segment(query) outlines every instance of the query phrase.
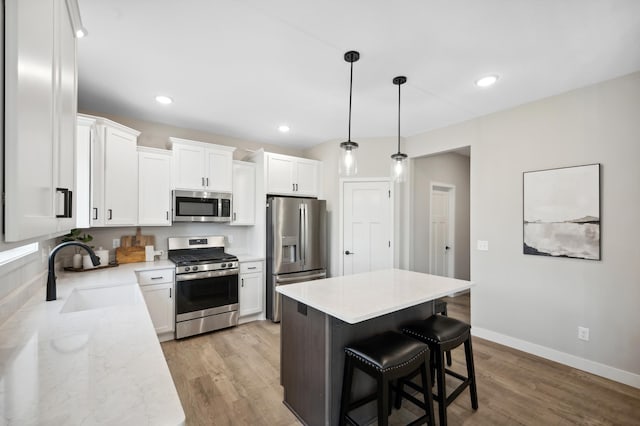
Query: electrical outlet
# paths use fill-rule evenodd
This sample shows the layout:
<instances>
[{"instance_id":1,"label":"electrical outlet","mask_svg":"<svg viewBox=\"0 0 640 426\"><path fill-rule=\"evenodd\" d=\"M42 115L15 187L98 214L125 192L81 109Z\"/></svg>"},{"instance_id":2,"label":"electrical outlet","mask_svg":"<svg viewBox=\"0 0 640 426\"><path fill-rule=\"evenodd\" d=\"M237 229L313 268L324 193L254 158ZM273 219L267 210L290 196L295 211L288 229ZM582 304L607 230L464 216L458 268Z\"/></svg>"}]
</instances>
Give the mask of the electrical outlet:
<instances>
[{"instance_id":1,"label":"electrical outlet","mask_svg":"<svg viewBox=\"0 0 640 426\"><path fill-rule=\"evenodd\" d=\"M489 250L489 246L488 241L484 240L478 240L477 243L477 250L482 251L487 251Z\"/></svg>"},{"instance_id":2,"label":"electrical outlet","mask_svg":"<svg viewBox=\"0 0 640 426\"><path fill-rule=\"evenodd\" d=\"M579 326L578 329L578 339L586 341L589 341L589 328Z\"/></svg>"},{"instance_id":3,"label":"electrical outlet","mask_svg":"<svg viewBox=\"0 0 640 426\"><path fill-rule=\"evenodd\" d=\"M112 248L119 248L120 246L120 239L116 238L112 240Z\"/></svg>"}]
</instances>

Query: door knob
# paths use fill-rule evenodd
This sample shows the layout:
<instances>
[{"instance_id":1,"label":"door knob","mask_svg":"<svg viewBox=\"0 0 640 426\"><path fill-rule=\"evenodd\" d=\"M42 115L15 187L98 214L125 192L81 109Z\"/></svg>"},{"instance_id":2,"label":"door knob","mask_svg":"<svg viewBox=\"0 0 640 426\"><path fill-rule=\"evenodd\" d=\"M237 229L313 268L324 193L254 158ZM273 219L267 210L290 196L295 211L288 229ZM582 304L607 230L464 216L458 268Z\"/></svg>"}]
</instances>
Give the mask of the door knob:
<instances>
[{"instance_id":1,"label":"door knob","mask_svg":"<svg viewBox=\"0 0 640 426\"><path fill-rule=\"evenodd\" d=\"M344 254L346 255L350 255L355 253L349 251L348 249L347 252L346 250Z\"/></svg>"}]
</instances>

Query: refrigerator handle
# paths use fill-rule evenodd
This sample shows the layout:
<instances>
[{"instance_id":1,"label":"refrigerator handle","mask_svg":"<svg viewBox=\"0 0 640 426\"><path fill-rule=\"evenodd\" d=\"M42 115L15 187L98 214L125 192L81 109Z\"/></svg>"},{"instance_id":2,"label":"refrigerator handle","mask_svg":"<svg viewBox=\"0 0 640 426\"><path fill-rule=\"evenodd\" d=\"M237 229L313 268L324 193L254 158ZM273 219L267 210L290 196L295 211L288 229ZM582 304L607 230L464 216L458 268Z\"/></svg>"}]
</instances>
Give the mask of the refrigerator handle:
<instances>
[{"instance_id":1,"label":"refrigerator handle","mask_svg":"<svg viewBox=\"0 0 640 426\"><path fill-rule=\"evenodd\" d=\"M309 244L308 237L309 228L308 217L308 205L304 203L304 226L305 230L304 237L305 238L304 243L304 259L303 261L306 266L306 259L308 244Z\"/></svg>"},{"instance_id":2,"label":"refrigerator handle","mask_svg":"<svg viewBox=\"0 0 640 426\"><path fill-rule=\"evenodd\" d=\"M304 258L305 240L306 240L305 236L304 209L304 205L300 203L299 208L299 226L298 245L299 249L298 258L304 266Z\"/></svg>"}]
</instances>

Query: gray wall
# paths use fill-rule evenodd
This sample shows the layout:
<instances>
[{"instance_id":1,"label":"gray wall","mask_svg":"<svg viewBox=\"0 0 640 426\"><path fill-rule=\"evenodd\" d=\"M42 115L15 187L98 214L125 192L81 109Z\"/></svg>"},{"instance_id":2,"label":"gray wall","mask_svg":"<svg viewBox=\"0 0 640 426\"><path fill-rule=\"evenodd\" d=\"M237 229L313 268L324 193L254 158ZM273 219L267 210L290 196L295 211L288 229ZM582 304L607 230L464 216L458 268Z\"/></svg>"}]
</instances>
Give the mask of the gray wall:
<instances>
[{"instance_id":1,"label":"gray wall","mask_svg":"<svg viewBox=\"0 0 640 426\"><path fill-rule=\"evenodd\" d=\"M626 380L640 386L640 250L638 226L640 168L637 163L640 158L640 72L407 139L407 152L413 157L471 145L471 278L476 284L471 293L471 322L475 328L533 345L538 351L588 367L593 371L606 370L610 377L620 373ZM526 171L585 164L601 163L601 203L602 261L540 257L522 254L522 173ZM590 327L590 342L577 339L577 326ZM480 239L489 241L489 251L475 251L475 242Z\"/></svg>"},{"instance_id":2,"label":"gray wall","mask_svg":"<svg viewBox=\"0 0 640 426\"><path fill-rule=\"evenodd\" d=\"M455 185L455 238L452 244L455 262L454 277L468 280L470 276L470 205L470 157L455 153L447 153L438 155L417 158L413 160L411 190L411 195L413 203L412 213L411 252L411 270L422 272L429 272L430 241L429 226L430 216L430 187L433 182Z\"/></svg>"}]
</instances>

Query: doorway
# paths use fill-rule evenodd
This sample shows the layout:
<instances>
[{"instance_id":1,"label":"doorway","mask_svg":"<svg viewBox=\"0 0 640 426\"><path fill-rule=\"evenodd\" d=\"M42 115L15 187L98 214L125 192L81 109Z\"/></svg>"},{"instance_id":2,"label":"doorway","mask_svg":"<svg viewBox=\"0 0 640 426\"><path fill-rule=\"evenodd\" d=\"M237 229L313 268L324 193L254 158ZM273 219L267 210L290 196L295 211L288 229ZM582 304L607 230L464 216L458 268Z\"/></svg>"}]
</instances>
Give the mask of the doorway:
<instances>
[{"instance_id":1,"label":"doorway","mask_svg":"<svg viewBox=\"0 0 640 426\"><path fill-rule=\"evenodd\" d=\"M429 273L436 275L450 277L454 278L455 270L455 254L456 246L454 245L455 239L455 186L451 184L437 183L432 182L430 186L430 195L429 234L430 238L429 245Z\"/></svg>"},{"instance_id":2,"label":"doorway","mask_svg":"<svg viewBox=\"0 0 640 426\"><path fill-rule=\"evenodd\" d=\"M343 275L347 275L389 268L393 267L393 199L389 179L343 179L340 186L341 214L340 269Z\"/></svg>"}]
</instances>

